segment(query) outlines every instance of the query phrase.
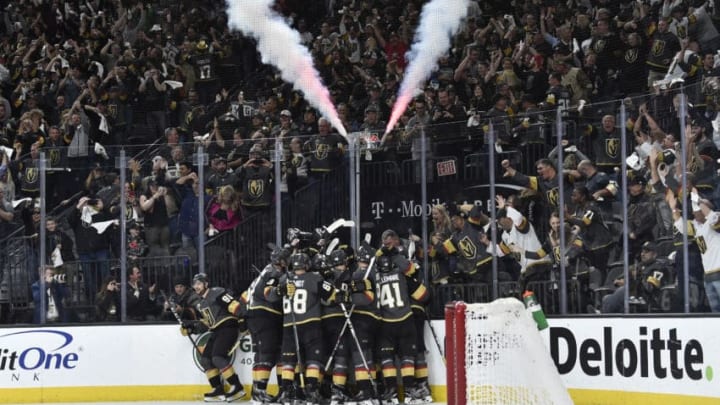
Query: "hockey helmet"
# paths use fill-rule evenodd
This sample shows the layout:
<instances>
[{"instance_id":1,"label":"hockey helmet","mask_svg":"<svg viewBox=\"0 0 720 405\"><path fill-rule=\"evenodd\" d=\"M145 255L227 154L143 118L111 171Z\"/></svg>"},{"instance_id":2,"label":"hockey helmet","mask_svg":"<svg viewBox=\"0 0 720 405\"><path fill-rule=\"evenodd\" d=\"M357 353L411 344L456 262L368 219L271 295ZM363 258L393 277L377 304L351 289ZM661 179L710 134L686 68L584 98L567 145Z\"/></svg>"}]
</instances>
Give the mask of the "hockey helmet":
<instances>
[{"instance_id":1,"label":"hockey helmet","mask_svg":"<svg viewBox=\"0 0 720 405\"><path fill-rule=\"evenodd\" d=\"M291 266L293 270L303 269L306 270L310 267L310 260L307 254L303 253L294 253L290 258Z\"/></svg>"},{"instance_id":2,"label":"hockey helmet","mask_svg":"<svg viewBox=\"0 0 720 405\"><path fill-rule=\"evenodd\" d=\"M346 252L340 249L333 251L330 255L330 262L333 267L341 265L346 265L347 263L347 257Z\"/></svg>"},{"instance_id":3,"label":"hockey helmet","mask_svg":"<svg viewBox=\"0 0 720 405\"><path fill-rule=\"evenodd\" d=\"M291 254L290 250L285 248L275 248L271 253L270 257L272 265L273 264L279 264L284 261L287 262Z\"/></svg>"},{"instance_id":4,"label":"hockey helmet","mask_svg":"<svg viewBox=\"0 0 720 405\"><path fill-rule=\"evenodd\" d=\"M366 244L362 244L357 251L357 261L364 263L369 263L374 255L375 257L376 250L370 246Z\"/></svg>"},{"instance_id":5,"label":"hockey helmet","mask_svg":"<svg viewBox=\"0 0 720 405\"><path fill-rule=\"evenodd\" d=\"M390 257L384 255L382 256L377 257L376 262L377 267L379 272L383 273L387 273L391 271L392 269L393 264L390 258Z\"/></svg>"},{"instance_id":6,"label":"hockey helmet","mask_svg":"<svg viewBox=\"0 0 720 405\"><path fill-rule=\"evenodd\" d=\"M197 273L193 278L193 284L197 282L208 283L209 283L209 279L206 273Z\"/></svg>"},{"instance_id":7,"label":"hockey helmet","mask_svg":"<svg viewBox=\"0 0 720 405\"><path fill-rule=\"evenodd\" d=\"M329 259L325 254L319 253L313 257L312 262L312 270L318 272L322 273L326 270L332 267L331 266Z\"/></svg>"}]
</instances>

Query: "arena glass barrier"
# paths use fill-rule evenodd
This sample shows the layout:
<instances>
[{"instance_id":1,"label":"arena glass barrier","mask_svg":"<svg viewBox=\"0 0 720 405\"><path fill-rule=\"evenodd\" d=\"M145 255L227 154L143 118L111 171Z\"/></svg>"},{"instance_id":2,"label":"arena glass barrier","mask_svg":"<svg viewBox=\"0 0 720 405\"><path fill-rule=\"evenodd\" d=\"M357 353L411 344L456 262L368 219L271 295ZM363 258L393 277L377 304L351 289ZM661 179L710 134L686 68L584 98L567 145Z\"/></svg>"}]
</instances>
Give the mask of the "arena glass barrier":
<instances>
[{"instance_id":1,"label":"arena glass barrier","mask_svg":"<svg viewBox=\"0 0 720 405\"><path fill-rule=\"evenodd\" d=\"M204 191L202 200L195 195L182 211L183 200L174 189L168 225L170 236L166 244L163 231L149 233L154 242L147 247L152 256L177 254L189 257L192 271L210 271L218 282L241 292L267 262L272 245L285 244L289 228L314 235L338 218L353 220L356 227L342 228L337 235L341 242L355 246L368 235L372 246L378 248L383 230L393 229L405 240L413 240L421 275L436 292L432 308L439 309L454 286L469 280L441 280L448 270L429 259L434 229L432 207L438 205L477 205L492 219L494 195L519 194L525 216L543 243L552 230L541 200L569 201L575 182L569 181L584 153L593 161L599 150L615 155L615 161L603 168L617 184L617 192L602 222L614 232L606 269L601 272L587 260L568 260L566 252L577 238L572 232L556 232L556 240L564 239L564 249L557 249L560 260L554 261L546 279L535 280L539 297L550 313L582 313L589 304L599 310L603 297L616 291L615 276L627 276L635 261L628 250L633 244L624 227L628 222L627 178L648 171L646 140L666 141L658 171L670 180L670 189L681 190L689 172L699 195L716 202L716 161L683 143L685 123L690 122L690 129L712 132L698 108L683 101L683 88L672 88L641 96L599 103L555 108L533 106L506 116L470 115L466 121L426 126L418 130L406 126L406 121L385 136L383 126L351 133L331 169L320 173L298 171L291 166L301 157L309 162L325 154L312 146L313 136L298 137L301 148L293 153L292 138L277 142L272 138L234 139L232 144L239 152L243 143L262 145L262 157L272 164L273 180L252 191L269 199L267 207L239 207L240 221L220 231L210 231L207 210L223 184L208 184L223 149L215 139L200 139L192 143L168 144L166 140L128 146L94 145L84 152L47 144L15 160L13 175L17 184L13 201L45 197L17 204L18 226L35 223L39 240L48 216L55 217L57 227L77 239L68 222L82 197L102 200L116 212L105 212L125 236L108 245L109 258L128 259L127 239L135 224L143 218L136 205L151 179L161 170L166 181L178 181L182 167L196 173L198 188ZM698 267L676 259L654 303L645 302L628 293L623 299L622 312L677 312L706 310L702 275L690 271ZM556 193L539 197L505 176L504 159L519 173L537 175L535 163L546 156L563 172ZM656 216L656 222L664 221L665 229L652 230L659 255L684 258L687 244L667 228L666 208ZM469 295L480 300L521 293L521 284L505 288L502 283L513 283L501 277ZM42 243L2 240L23 249L9 249L8 262L19 261L18 257L37 257L40 265ZM615 117L611 132L617 137L599 147L591 142L606 116ZM25 193L22 181L30 179L42 185ZM663 195L651 187L652 202L662 205ZM512 257L492 258L493 263L512 261ZM46 265L53 250L45 246ZM117 192L124 179L126 193ZM36 274L30 271L24 277L35 280ZM552 291L545 302L543 291ZM22 235L33 236L32 227ZM503 240L499 230L494 242Z\"/></svg>"}]
</instances>

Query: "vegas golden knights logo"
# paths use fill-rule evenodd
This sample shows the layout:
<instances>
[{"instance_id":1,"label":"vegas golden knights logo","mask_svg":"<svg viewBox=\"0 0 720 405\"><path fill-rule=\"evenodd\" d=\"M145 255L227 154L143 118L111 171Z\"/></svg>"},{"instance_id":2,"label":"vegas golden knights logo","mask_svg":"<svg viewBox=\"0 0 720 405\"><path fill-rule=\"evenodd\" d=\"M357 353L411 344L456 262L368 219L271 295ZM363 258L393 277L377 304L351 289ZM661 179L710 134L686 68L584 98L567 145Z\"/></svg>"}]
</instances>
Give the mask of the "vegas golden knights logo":
<instances>
[{"instance_id":1,"label":"vegas golden knights logo","mask_svg":"<svg viewBox=\"0 0 720 405\"><path fill-rule=\"evenodd\" d=\"M291 163L291 167L295 167L295 168L299 167L302 162L302 160L300 156L296 156L292 158Z\"/></svg>"},{"instance_id":2,"label":"vegas golden knights logo","mask_svg":"<svg viewBox=\"0 0 720 405\"><path fill-rule=\"evenodd\" d=\"M606 41L602 39L601 39L597 41L596 41L593 47L594 51L597 53L602 53L606 45Z\"/></svg>"},{"instance_id":3,"label":"vegas golden knights logo","mask_svg":"<svg viewBox=\"0 0 720 405\"><path fill-rule=\"evenodd\" d=\"M256 198L261 197L264 191L264 181L260 179L254 179L249 181L248 185L248 189L249 195L252 198Z\"/></svg>"},{"instance_id":4,"label":"vegas golden knights logo","mask_svg":"<svg viewBox=\"0 0 720 405\"><path fill-rule=\"evenodd\" d=\"M558 188L554 188L552 189L547 191L546 195L549 203L551 204L551 206L557 207L559 204L559 192Z\"/></svg>"},{"instance_id":5,"label":"vegas golden knights logo","mask_svg":"<svg viewBox=\"0 0 720 405\"><path fill-rule=\"evenodd\" d=\"M638 55L638 51L635 47L631 49L627 50L624 57L625 61L630 64L634 63L637 59Z\"/></svg>"},{"instance_id":6,"label":"vegas golden knights logo","mask_svg":"<svg viewBox=\"0 0 720 405\"><path fill-rule=\"evenodd\" d=\"M616 158L617 156L620 144L620 139L616 138L605 139L606 153L609 157Z\"/></svg>"},{"instance_id":7,"label":"vegas golden knights logo","mask_svg":"<svg viewBox=\"0 0 720 405\"><path fill-rule=\"evenodd\" d=\"M319 160L323 160L327 159L330 145L326 144L318 144L316 147L316 158Z\"/></svg>"},{"instance_id":8,"label":"vegas golden knights logo","mask_svg":"<svg viewBox=\"0 0 720 405\"><path fill-rule=\"evenodd\" d=\"M659 40L655 40L653 44L652 49L651 51L654 56L658 56L662 55L665 47L665 41Z\"/></svg>"},{"instance_id":9,"label":"vegas golden knights logo","mask_svg":"<svg viewBox=\"0 0 720 405\"><path fill-rule=\"evenodd\" d=\"M554 256L556 264L557 263L561 263L562 259L562 253L559 246L553 248Z\"/></svg>"},{"instance_id":10,"label":"vegas golden knights logo","mask_svg":"<svg viewBox=\"0 0 720 405\"><path fill-rule=\"evenodd\" d=\"M704 237L700 236L699 235L696 239L696 243L701 254L704 254L707 250L707 245L705 240Z\"/></svg>"},{"instance_id":11,"label":"vegas golden knights logo","mask_svg":"<svg viewBox=\"0 0 720 405\"><path fill-rule=\"evenodd\" d=\"M687 36L687 34L685 26L681 25L678 25L676 28L678 38L683 39Z\"/></svg>"},{"instance_id":12,"label":"vegas golden knights logo","mask_svg":"<svg viewBox=\"0 0 720 405\"><path fill-rule=\"evenodd\" d=\"M56 167L57 165L60 161L60 151L57 149L51 149L49 154L50 162L51 167Z\"/></svg>"},{"instance_id":13,"label":"vegas golden knights logo","mask_svg":"<svg viewBox=\"0 0 720 405\"><path fill-rule=\"evenodd\" d=\"M477 252L477 248L469 236L465 236L458 242L459 248L464 258L471 259L475 257Z\"/></svg>"},{"instance_id":14,"label":"vegas golden knights logo","mask_svg":"<svg viewBox=\"0 0 720 405\"><path fill-rule=\"evenodd\" d=\"M111 105L108 105L108 116L112 118L117 118L117 105L113 104L109 104Z\"/></svg>"},{"instance_id":15,"label":"vegas golden knights logo","mask_svg":"<svg viewBox=\"0 0 720 405\"><path fill-rule=\"evenodd\" d=\"M25 178L27 182L27 183L31 184L36 182L38 178L38 169L33 167L31 167L26 169L25 174Z\"/></svg>"}]
</instances>

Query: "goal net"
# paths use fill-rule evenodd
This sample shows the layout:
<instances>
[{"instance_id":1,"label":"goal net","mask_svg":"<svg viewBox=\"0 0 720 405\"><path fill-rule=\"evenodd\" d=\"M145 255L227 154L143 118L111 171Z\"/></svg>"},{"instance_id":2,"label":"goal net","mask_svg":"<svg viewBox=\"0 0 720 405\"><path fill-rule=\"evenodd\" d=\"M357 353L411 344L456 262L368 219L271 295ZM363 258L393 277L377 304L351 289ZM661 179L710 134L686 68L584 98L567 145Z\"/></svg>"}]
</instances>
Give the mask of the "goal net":
<instances>
[{"instance_id":1,"label":"goal net","mask_svg":"<svg viewBox=\"0 0 720 405\"><path fill-rule=\"evenodd\" d=\"M480 304L451 303L446 306L446 342L448 405L480 404L515 405L541 404L554 405L573 404L571 399L560 377L531 315L519 300L512 298L503 298L490 303Z\"/></svg>"}]
</instances>

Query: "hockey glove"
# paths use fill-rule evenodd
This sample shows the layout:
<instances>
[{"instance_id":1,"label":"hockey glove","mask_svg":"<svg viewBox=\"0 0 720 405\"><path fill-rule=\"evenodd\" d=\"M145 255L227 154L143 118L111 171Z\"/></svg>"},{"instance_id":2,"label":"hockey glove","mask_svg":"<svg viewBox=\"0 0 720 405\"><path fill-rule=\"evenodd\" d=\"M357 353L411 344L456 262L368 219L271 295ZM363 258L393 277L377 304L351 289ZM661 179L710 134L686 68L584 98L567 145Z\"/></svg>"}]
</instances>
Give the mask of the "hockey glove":
<instances>
[{"instance_id":1,"label":"hockey glove","mask_svg":"<svg viewBox=\"0 0 720 405\"><path fill-rule=\"evenodd\" d=\"M285 296L287 293L287 284L281 284L277 286L276 291L277 295L281 296Z\"/></svg>"},{"instance_id":2,"label":"hockey glove","mask_svg":"<svg viewBox=\"0 0 720 405\"><path fill-rule=\"evenodd\" d=\"M381 250L382 254L386 256L391 257L397 254L398 254L398 249L395 247L382 247Z\"/></svg>"},{"instance_id":3,"label":"hockey glove","mask_svg":"<svg viewBox=\"0 0 720 405\"><path fill-rule=\"evenodd\" d=\"M186 321L182 321L180 331L183 336L187 336L193 333L194 328L194 324L192 322Z\"/></svg>"},{"instance_id":4,"label":"hockey glove","mask_svg":"<svg viewBox=\"0 0 720 405\"><path fill-rule=\"evenodd\" d=\"M351 285L353 293L354 292L361 292L372 289L371 288L371 283L369 279L363 279L359 280L353 280Z\"/></svg>"},{"instance_id":5,"label":"hockey glove","mask_svg":"<svg viewBox=\"0 0 720 405\"><path fill-rule=\"evenodd\" d=\"M238 331L240 336L243 336L247 334L248 332L248 327L246 322L244 318L239 318L238 321Z\"/></svg>"},{"instance_id":6,"label":"hockey glove","mask_svg":"<svg viewBox=\"0 0 720 405\"><path fill-rule=\"evenodd\" d=\"M293 297L295 293L296 289L296 288L295 284L290 282L290 283L287 284L286 288L288 297Z\"/></svg>"}]
</instances>

